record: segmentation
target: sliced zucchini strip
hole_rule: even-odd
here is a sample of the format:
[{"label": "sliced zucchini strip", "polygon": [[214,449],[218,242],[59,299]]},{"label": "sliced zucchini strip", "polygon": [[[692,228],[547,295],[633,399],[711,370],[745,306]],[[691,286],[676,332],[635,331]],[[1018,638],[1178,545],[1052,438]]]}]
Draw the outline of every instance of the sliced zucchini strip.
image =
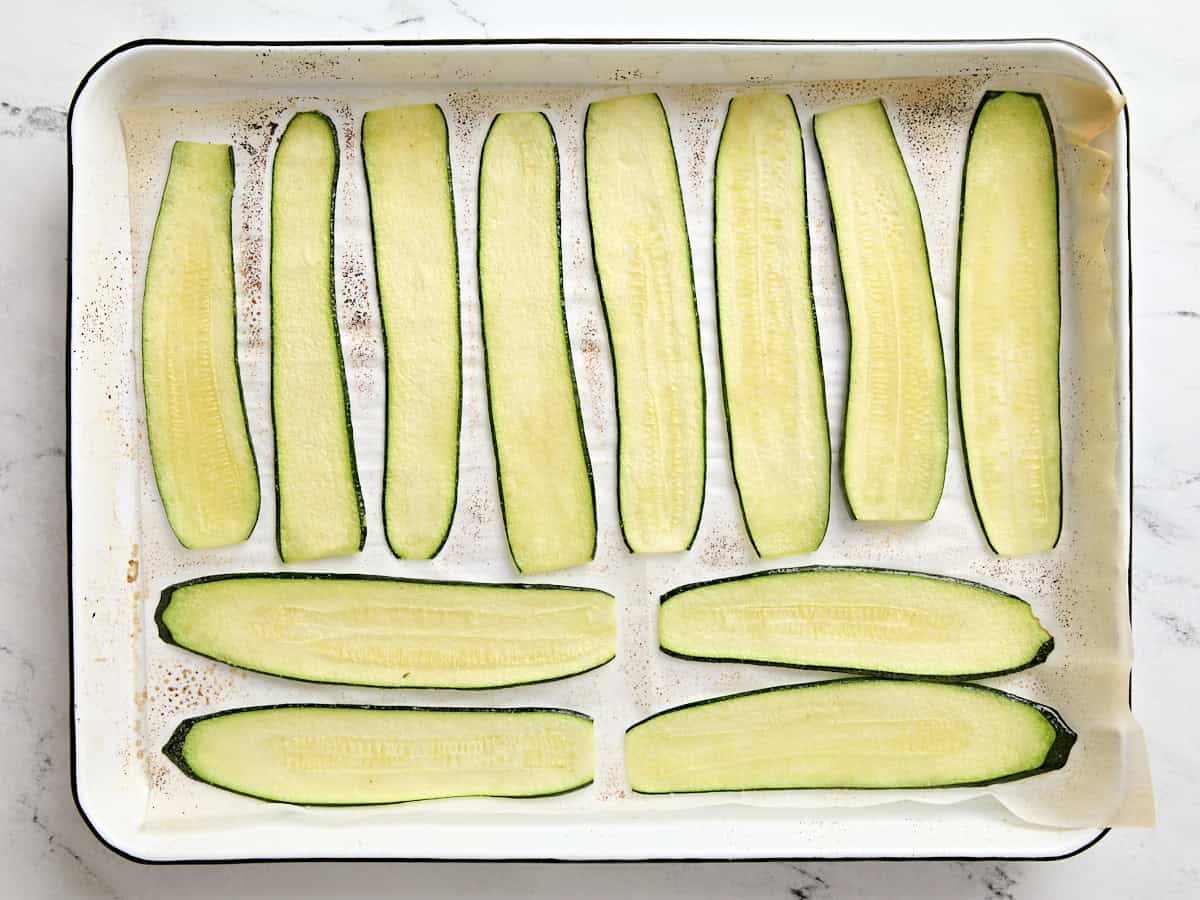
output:
[{"label": "sliced zucchini strip", "polygon": [[550,585],[486,584],[318,574],[280,573],[213,576],[176,584],[164,590],[156,616],[161,638],[189,650],[246,669],[310,681],[392,687],[486,688],[555,679],[595,668],[611,659],[615,652],[616,628],[614,597],[602,591]]},{"label": "sliced zucchini strip", "polygon": [[479,192],[479,278],[490,414],[500,492],[508,544],[517,569],[528,574],[566,568],[592,560],[596,545],[596,517],[591,470],[572,363],[562,288],[558,201],[559,187],[557,150],[550,122],[541,113],[503,113],[492,122],[482,152]]},{"label": "sliced zucchini strip", "polygon": [[157,486],[171,527],[182,545],[195,550],[242,542],[252,533],[260,509],[260,489],[255,457],[249,434],[238,369],[231,210],[234,185],[234,159],[230,145],[175,142],[148,259],[142,314],[142,366],[148,438]]},{"label": "sliced zucchini strip", "polygon": [[1065,766],[1076,735],[1053,709],[979,685],[915,681],[844,679],[774,688],[708,700],[659,713],[631,727],[626,733],[626,767],[633,790],[643,793],[691,792],[795,788],[924,788],[990,784],[1026,777]]},{"label": "sliced zucchini strip", "polygon": [[676,162],[665,111],[657,94],[642,94],[594,102],[588,107],[585,130],[587,196],[594,256],[614,360],[618,424],[618,493],[621,525],[625,541],[633,552],[676,552],[690,547],[700,524],[705,486],[705,391],[690,250]]},{"label": "sliced zucchini strip", "polygon": [[1056,546],[1063,524],[1059,382],[1060,296],[1057,165],[1051,122],[1040,96],[1008,92],[987,94],[979,107],[971,130],[963,184],[958,286],[957,356],[960,414],[969,479],[975,506],[990,546],[1004,556],[1043,552]]},{"label": "sliced zucchini strip", "polygon": [[814,127],[828,187],[851,334],[850,369],[841,467],[847,498],[855,519],[884,521],[923,521],[933,517],[943,490],[948,444],[947,401],[943,353],[920,208],[883,103],[875,101],[815,115]]},{"label": "sliced zucchini strip", "polygon": [[363,115],[362,150],[370,206],[376,276],[384,336],[387,393],[383,493],[384,523],[388,544],[397,558],[427,559],[437,555],[448,535],[456,506],[462,386],[458,264],[447,128],[443,113],[435,103],[374,110]]},{"label": "sliced zucchini strip", "polygon": [[348,394],[338,329],[333,274],[333,214],[339,159],[337,137],[332,121],[319,112],[303,112],[292,118],[279,141],[274,162],[271,205],[271,301],[272,387],[277,493],[277,537],[281,559],[289,562],[356,553],[365,541],[365,518],[356,465]]},{"label": "sliced zucchini strip", "polygon": [[769,663],[806,668],[951,679],[989,677],[1030,667],[1047,659],[1054,641],[1024,600],[973,582],[925,574],[880,569],[814,567],[776,570],[680,587],[665,595],[659,611],[659,644],[667,653],[690,658]]},{"label": "sliced zucchini strip", "polygon": [[589,784],[593,776],[593,729],[590,717],[563,709],[478,709],[297,705],[234,709],[183,721],[162,752],[188,776],[220,788],[265,800],[308,805],[361,805],[464,796],[538,797],[571,791]]},{"label": "sliced zucchini strip", "polygon": [[748,534],[759,556],[770,557],[813,551],[820,546],[829,520],[830,444],[818,333],[811,283],[807,221],[803,138],[792,100],[785,94],[764,93],[735,97],[730,103],[717,154],[714,203],[717,306],[725,404],[733,471]]}]

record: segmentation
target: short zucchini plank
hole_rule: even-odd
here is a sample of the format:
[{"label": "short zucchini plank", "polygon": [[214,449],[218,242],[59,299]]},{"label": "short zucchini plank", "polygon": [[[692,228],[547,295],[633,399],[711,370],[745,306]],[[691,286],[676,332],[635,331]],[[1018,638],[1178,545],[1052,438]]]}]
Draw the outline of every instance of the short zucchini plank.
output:
[{"label": "short zucchini plank", "polygon": [[299,705],[234,709],[182,721],[162,750],[187,776],[230,791],[265,800],[308,805],[365,805],[462,796],[535,797],[567,792],[590,784],[593,776],[593,722],[588,716],[565,710],[525,708],[491,709]]},{"label": "short zucchini plank", "polygon": [[337,321],[333,271],[333,214],[339,158],[336,131],[328,118],[318,112],[303,112],[291,119],[279,142],[274,161],[271,207],[271,253],[272,405],[274,422],[277,493],[277,539],[282,560],[289,562],[356,553],[365,541],[365,518],[356,465],[349,402]]},{"label": "short zucchini plank", "polygon": [[592,476],[572,363],[562,288],[558,201],[559,185],[557,149],[551,124],[542,113],[502,113],[493,121],[483,147],[479,187],[479,281],[490,414],[502,508],[509,547],[517,570],[528,574],[578,566],[595,557],[596,517]]},{"label": "short zucchini plank", "polygon": [[169,643],[241,668],[309,681],[391,687],[491,688],[560,678],[598,667],[614,657],[616,636],[614,597],[602,591],[553,585],[489,584],[425,581],[354,575],[278,573],[210,576],[165,588],[156,615],[160,636]]},{"label": "short zucchini plank", "polygon": [[948,444],[947,396],[943,352],[920,209],[883,103],[875,101],[815,115],[814,128],[828,187],[851,333],[850,369],[842,457],[843,482],[854,518],[875,521],[923,521],[933,517],[943,490]]},{"label": "short zucchini plank", "polygon": [[148,259],[142,313],[142,364],[148,438],[157,485],[170,525],[182,545],[196,550],[245,541],[256,525],[260,504],[260,489],[255,457],[249,435],[238,368],[231,212],[234,186],[234,160],[230,145],[175,142]]},{"label": "short zucchini plank", "polygon": [[462,385],[458,263],[447,127],[443,113],[435,104],[390,107],[365,113],[362,125],[362,151],[369,198],[376,274],[385,348],[386,378],[386,417],[383,498],[385,534],[392,553],[403,559],[429,559],[438,553],[448,536],[456,506]]},{"label": "short zucchini plank", "polygon": [[618,495],[622,533],[633,552],[675,552],[689,548],[698,529],[703,506],[705,479],[705,392],[691,256],[676,162],[665,111],[657,94],[641,94],[594,102],[588,108],[585,127],[586,182],[594,257],[614,359],[618,424]]},{"label": "short zucchini plank", "polygon": [[732,98],[720,140],[715,170],[714,231],[718,323],[725,403],[733,471],[746,528],[756,552],[763,558],[813,551],[819,548],[829,522],[830,444],[819,342],[811,283],[806,207],[804,151],[800,125],[788,94],[759,93]]},{"label": "short zucchini plank", "polygon": [[770,571],[684,586],[664,595],[659,614],[659,644],[667,653],[688,658],[765,663],[826,670],[956,680],[989,677],[1023,669],[1043,662],[1053,649],[1053,640],[1024,600],[975,583],[935,575],[870,568],[811,567]]},{"label": "short zucchini plank", "polygon": [[925,788],[990,784],[1022,778],[1063,767],[1077,736],[1053,709],[980,685],[915,681],[843,679],[773,688],[707,700],[659,713],[631,727],[626,734],[626,767],[632,788],[639,793],[659,793],[801,788]]},{"label": "short zucchini plank", "polygon": [[958,281],[957,359],[960,413],[968,474],[974,501],[988,542],[997,554],[1008,556],[1043,552],[1056,546],[1063,523],[1059,381],[1060,297],[1057,164],[1051,123],[1041,96],[1008,92],[987,94],[979,106],[970,134],[963,184]]}]

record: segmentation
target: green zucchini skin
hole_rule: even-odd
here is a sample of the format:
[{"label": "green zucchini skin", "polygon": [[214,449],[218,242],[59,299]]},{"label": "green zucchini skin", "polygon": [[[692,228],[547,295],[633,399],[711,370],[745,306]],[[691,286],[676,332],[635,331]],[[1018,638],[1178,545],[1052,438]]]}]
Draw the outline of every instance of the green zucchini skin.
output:
[{"label": "green zucchini skin", "polygon": [[[563,281],[561,238],[561,166],[556,132],[546,113],[538,112],[546,124],[554,157],[556,176],[555,205],[555,233],[559,251],[557,256],[558,272],[558,288],[561,312],[562,338],[566,352],[570,382],[592,511],[592,541],[588,561],[594,560],[598,542],[598,527],[594,473],[580,403],[566,311]],[[490,411],[493,396],[491,372],[487,362],[488,355],[486,333],[482,308],[482,253],[476,252],[477,285],[479,285],[481,306],[480,321],[483,352],[483,370]],[[494,417],[489,414],[489,429],[494,457],[496,461],[497,481],[502,521],[508,522],[503,480],[500,476],[500,453]],[[483,181],[482,176],[482,153],[481,149],[481,173],[477,182],[476,205],[477,214],[482,208]],[[523,571],[514,551],[506,525],[505,535],[510,557],[519,573]],[[492,118],[483,141],[484,149],[500,116]],[[481,242],[483,217],[479,214],[477,224],[477,242]],[[615,369],[615,355],[612,360]]]},{"label": "green zucchini skin", "polygon": [[[918,211],[918,220],[921,230],[926,272],[932,285],[932,272],[924,223],[919,201],[895,136],[895,131],[884,106],[884,115],[887,120],[892,140],[896,147],[897,153],[901,158],[909,188]],[[937,335],[939,346],[942,350],[941,387],[943,398],[947,393],[947,378],[944,360],[944,345],[940,322],[936,308],[936,291],[934,291],[934,313],[933,320]],[[826,194],[830,204],[830,222],[834,250],[840,272],[842,258],[840,248],[842,240],[839,236],[836,218],[833,214],[831,197],[826,183]],[[948,442],[941,461],[942,478],[941,487],[932,507],[933,511],[928,519],[933,518],[944,494],[946,468],[949,450]],[[845,320],[847,328],[848,356],[853,347],[853,330],[850,326],[850,314],[849,305],[844,302]],[[828,171],[819,140],[813,140],[817,153],[817,159],[823,174]],[[859,518],[847,493],[844,489],[842,493],[850,518],[858,522]],[[840,453],[839,467],[844,487],[846,483],[845,452]],[[843,451],[847,427],[849,420],[849,402],[843,415]],[[852,371],[848,364],[846,376],[846,395],[849,399],[852,380]],[[816,115],[810,120],[814,136],[816,135]],[[948,428],[948,422],[944,425]]]},{"label": "green zucchini skin", "polygon": [[1053,650],[1054,642],[1052,637],[1044,643],[1033,658],[1026,664],[1004,670],[949,676],[927,674],[915,675],[863,668],[823,665],[819,666],[728,657],[715,657],[686,655],[663,647],[659,648],[665,655],[684,660],[712,663],[731,663],[810,671],[817,671],[901,681],[926,681],[951,684],[956,684],[978,679],[997,677],[1023,671],[1045,662]]},{"label": "green zucchini skin", "polygon": [[[461,456],[462,400],[463,395],[462,368],[461,281],[457,257],[457,219],[450,154],[447,153],[446,177],[449,194],[449,211],[452,233],[456,249],[454,273],[456,300],[456,362],[459,373],[456,400],[458,431],[454,464],[454,493],[443,533],[439,542],[429,558],[436,557],[442,550],[451,530],[458,504],[458,485]],[[367,144],[363,139],[368,111],[360,121],[360,136],[362,164],[368,199],[368,222],[372,235],[372,258],[376,273],[379,272],[379,243],[374,239],[375,229],[373,211],[375,202],[367,169]],[[389,409],[390,371],[391,360],[388,354],[388,334],[382,310],[383,299],[377,279],[376,290],[381,314],[380,318],[384,355],[384,398],[385,410]],[[386,529],[386,516],[388,469],[386,464],[391,429],[384,423],[384,464],[382,468],[382,484],[381,501]],[[444,112],[439,104],[433,104],[441,117],[449,146],[449,136]],[[397,558],[403,558],[392,542],[391,536],[387,534],[389,548]]]},{"label": "green zucchini skin", "polygon": [[[701,357],[700,364],[701,451],[702,464],[700,501],[695,526],[684,550],[691,550],[700,529],[707,493],[707,387]],[[621,509],[620,444],[619,388],[615,375],[617,368],[616,350],[612,338],[613,332],[607,305],[602,302],[601,308],[609,344],[611,366],[614,373],[614,405],[618,451],[616,484],[619,518]],[[680,216],[689,250],[687,263],[692,292],[694,321],[697,344],[702,349],[697,296],[696,298],[694,264],[690,250],[691,242],[688,230],[681,186],[676,168],[676,176],[680,199]],[[585,212],[589,223],[589,244],[597,286],[603,301],[603,289],[599,264],[596,255],[596,244],[589,192],[585,188],[584,195]],[[667,133],[673,157],[677,158],[665,106],[656,91],[653,95],[667,124]],[[592,108],[589,103],[584,122],[584,140],[581,147],[586,183],[587,161],[587,130]],[[622,520],[622,539],[630,553],[637,553],[630,543]]]},{"label": "green zucchini skin", "polygon": [[[959,238],[957,247],[955,269],[956,279],[955,354],[956,371],[962,369],[959,310],[957,293],[961,280],[962,252],[962,230],[964,220],[967,176],[970,159],[970,150],[980,116],[989,102],[1005,94],[1012,93],[1036,100],[1045,122],[1055,174],[1054,185],[1055,216],[1061,230],[1061,205],[1057,174],[1059,166],[1058,152],[1052,118],[1041,94],[1033,92],[989,90],[985,92],[974,114],[967,136],[967,150],[964,160],[960,191],[959,216]],[[956,396],[960,439],[962,446],[968,487],[972,497],[972,508],[988,546],[995,554],[1001,555],[989,535],[978,504],[976,489],[966,451],[967,442],[963,411],[961,380],[956,378]],[[1063,527],[1063,480],[1061,443],[1060,443],[1059,462],[1059,517],[1058,530],[1051,548],[1056,547],[1061,538]],[[1059,300],[1059,321],[1060,335],[1057,362],[1061,366],[1061,295],[1062,257],[1061,250],[1058,254]],[[1061,406],[1058,421],[1061,442]],[[1061,367],[1058,387],[1061,393]]]},{"label": "green zucchini skin", "polygon": [[[332,189],[329,216],[330,264],[330,313],[341,386],[346,435],[348,444],[350,473],[357,502],[360,535],[357,552],[361,552],[365,545],[366,537],[365,507],[357,467],[357,454],[354,437],[350,401],[339,328],[336,293],[336,272],[335,213],[340,162],[340,148],[336,126],[328,116],[318,111],[306,111],[295,114],[279,137],[281,143],[290,125],[302,116],[320,117],[331,132],[333,151]],[[272,277],[271,291],[272,329],[271,345],[272,359],[270,370],[274,440],[273,460],[275,468],[276,528],[276,544],[282,560],[282,503],[279,475],[279,449],[278,432],[274,429],[275,419],[274,361],[276,353],[276,330],[273,322],[276,305],[274,294],[274,278]],[[273,165],[271,217],[273,223],[275,216],[275,174]],[[277,248],[273,239],[271,249],[272,273]]]},{"label": "green zucchini skin", "polygon": [[[287,580],[370,581],[424,584],[429,582],[425,579],[370,575],[358,573],[248,572],[202,576],[173,584],[163,589],[153,618],[160,639],[166,644],[177,647],[189,653],[227,665],[233,665],[226,660],[182,645],[175,638],[163,617],[176,591],[190,586],[229,580]],[[368,687],[386,690],[427,690],[476,691],[561,681],[599,669],[615,658],[615,654],[588,668],[549,678],[477,687],[420,685],[385,685],[347,681],[331,681],[302,678],[238,664],[233,668],[299,683],[342,685],[356,687]],[[472,587],[493,587],[534,591],[579,591],[612,595],[607,592],[581,586],[532,583],[493,583],[438,580],[438,585]],[[310,706],[313,704],[282,704],[286,706]]]},{"label": "green zucchini skin", "polygon": [[[1049,637],[1026,664],[1001,670],[948,676],[932,674],[916,675],[864,668],[810,665],[728,657],[695,656],[681,653],[659,646],[660,651],[669,656],[685,660],[715,663],[732,663],[811,671],[833,672],[879,679],[949,683],[956,683],[1011,674],[1037,666],[1048,659],[1055,646],[1054,637]],[[682,585],[672,589],[660,596],[660,606],[679,594],[693,589],[752,579],[765,576],[794,574],[808,572],[853,572],[890,575],[913,576],[978,588],[1003,595],[1028,606],[1027,601],[1008,592],[995,589],[974,581],[938,574],[881,567],[813,565],[809,566],[777,568]]]},{"label": "green zucchini skin", "polygon": [[[378,803],[298,803],[266,797],[213,784],[195,773],[185,759],[183,753],[186,738],[194,726],[203,721],[237,713],[245,713],[279,709],[355,709],[381,711],[451,712],[532,713],[547,713],[571,716],[593,722],[591,717],[579,711],[552,707],[459,707],[391,706],[367,704],[336,704],[284,703],[233,708],[187,718],[181,721],[160,751],[188,778],[225,791],[265,802],[296,806],[327,807],[380,806],[419,801],[385,801]],[[565,790],[535,795],[522,795],[529,798],[561,796],[589,786],[594,782],[590,780]]]},{"label": "green zucchini skin", "polygon": [[[733,423],[730,411],[728,391],[724,375],[726,363],[721,321],[721,305],[718,301],[716,308],[717,345],[719,364],[722,374],[722,404],[725,417],[727,441],[729,445],[731,471],[739,503],[739,509],[748,539],[757,556],[764,558],[763,552],[756,541],[746,511],[746,506],[738,479],[737,468],[733,463],[734,455]],[[806,245],[807,280],[809,288],[808,302],[810,306],[815,342],[817,370],[822,387],[821,396],[821,411],[828,457],[832,460],[832,446],[829,429],[827,396],[824,389],[825,377],[819,327],[812,287],[812,264],[811,239]],[[807,209],[808,180],[804,165],[803,129],[791,95],[784,93],[792,109],[800,136],[801,160],[801,174],[806,196],[804,228],[807,236],[809,225]],[[719,263],[716,245],[718,230],[718,206],[714,195],[713,212],[713,243],[714,285],[719,285],[718,267]],[[726,104],[726,115],[718,142],[718,148],[714,164],[714,174],[719,166],[721,150],[735,96]],[[818,546],[827,532],[830,512],[827,490],[825,509],[825,523]],[[829,480],[827,471],[827,488]]]},{"label": "green zucchini skin", "polygon": [[[995,785],[1019,780],[1063,768],[1078,737],[1055,708],[988,686],[967,682],[954,686],[964,689],[986,692],[1036,709],[1054,730],[1055,738],[1041,765],[1033,769],[994,779],[928,786],[919,788],[903,788],[907,790],[927,790]],[[628,727],[626,733],[658,717],[683,710],[748,696],[791,690],[803,690],[835,685],[879,680],[871,678],[842,678],[798,684],[782,685],[698,700],[652,714]],[[852,786],[811,788],[799,787],[757,787],[752,790],[842,790],[869,791],[892,790],[897,788]],[[731,788],[711,790],[704,793],[738,792],[742,789]],[[910,683],[929,682],[933,679],[914,679]],[[636,793],[652,794],[656,792],[645,792],[634,789]]]}]

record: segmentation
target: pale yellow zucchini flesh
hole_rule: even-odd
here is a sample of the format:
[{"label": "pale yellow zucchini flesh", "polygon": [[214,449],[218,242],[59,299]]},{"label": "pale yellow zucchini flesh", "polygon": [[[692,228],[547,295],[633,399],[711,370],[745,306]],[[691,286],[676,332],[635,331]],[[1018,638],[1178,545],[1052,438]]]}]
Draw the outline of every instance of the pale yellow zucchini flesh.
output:
[{"label": "pale yellow zucchini flesh", "polygon": [[448,535],[456,506],[462,378],[457,250],[447,128],[442,110],[434,103],[373,110],[363,115],[362,152],[370,205],[376,277],[384,336],[387,390],[383,503],[386,539],[395,556],[405,559],[428,559],[438,554]]},{"label": "pale yellow zucchini flesh", "polygon": [[552,126],[543,114],[503,113],[493,121],[482,151],[479,192],[479,279],[490,415],[507,541],[517,570],[529,574],[581,565],[594,557],[596,542],[596,515],[589,457],[580,414],[562,293],[558,208],[559,181],[557,152]]},{"label": "pale yellow zucchini flesh", "polygon": [[337,322],[333,266],[333,213],[339,159],[337,136],[330,120],[318,112],[297,113],[285,129],[275,154],[271,198],[271,311],[272,387],[277,493],[277,541],[283,561],[296,561],[356,553],[365,541],[365,519],[356,466],[348,395]]},{"label": "pale yellow zucchini flesh", "polygon": [[703,505],[705,477],[705,392],[690,249],[677,167],[666,114],[657,94],[641,94],[594,102],[589,106],[585,126],[586,184],[594,256],[614,360],[619,431],[618,490],[621,524],[625,541],[633,552],[676,552],[690,547],[698,528]]},{"label": "pale yellow zucchini flesh", "polygon": [[593,730],[591,718],[570,711],[543,709],[468,709],[291,705],[237,709],[183,721],[164,748],[164,753],[190,777],[227,790],[266,800],[307,805],[359,805],[466,796],[535,797],[567,792],[589,784],[593,776]]},{"label": "pale yellow zucchini flesh", "polygon": [[486,688],[556,679],[592,669],[610,660],[615,655],[616,625],[614,597],[602,591],[550,585],[483,584],[349,576],[282,573],[207,577],[167,587],[155,616],[161,638],[170,643],[238,667],[308,681],[392,687]]},{"label": "pale yellow zucchini flesh", "polygon": [[230,145],[176,141],[149,254],[142,311],[142,369],[148,438],[156,481],[168,520],[181,545],[196,550],[244,541],[253,529],[259,513],[260,489],[254,452],[250,441],[238,370],[231,211],[234,185],[234,160]]},{"label": "pale yellow zucchini flesh", "polygon": [[671,654],[692,658],[769,663],[809,668],[956,680],[994,676],[1033,666],[1047,659],[1054,641],[1024,600],[973,582],[909,572],[864,568],[813,567],[772,571],[685,586],[665,594],[659,613],[660,647]]},{"label": "pale yellow zucchini flesh", "polygon": [[715,175],[715,249],[718,319],[725,404],[733,470],[747,531],[760,557],[816,551],[823,538],[829,518],[830,445],[818,335],[811,284],[807,222],[803,140],[795,109],[787,94],[762,93],[735,97],[730,103],[719,146]]},{"label": "pale yellow zucchini flesh", "polygon": [[662,793],[797,788],[922,788],[987,784],[1027,777],[1064,766],[1076,736],[1053,709],[979,685],[894,680],[844,679],[780,687],[703,701],[654,715],[626,731],[626,768],[632,789],[644,793]]},{"label": "pale yellow zucchini flesh", "polygon": [[980,105],[970,136],[963,187],[958,285],[958,384],[964,446],[972,494],[987,540],[996,553],[1007,556],[1043,552],[1056,546],[1062,526],[1062,493],[1059,379],[1060,295],[1057,168],[1051,123],[1040,96],[1011,93],[989,94]]},{"label": "pale yellow zucchini flesh", "polygon": [[841,467],[847,498],[855,519],[878,521],[922,521],[932,518],[942,495],[948,447],[948,423],[944,359],[920,209],[883,103],[875,101],[817,114],[813,121],[830,198],[851,335],[850,369]]}]

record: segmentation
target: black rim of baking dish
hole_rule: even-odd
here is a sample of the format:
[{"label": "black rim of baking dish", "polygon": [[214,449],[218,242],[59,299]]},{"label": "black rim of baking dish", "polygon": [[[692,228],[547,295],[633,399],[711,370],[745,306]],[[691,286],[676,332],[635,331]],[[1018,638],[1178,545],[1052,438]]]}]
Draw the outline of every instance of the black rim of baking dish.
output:
[{"label": "black rim of baking dish", "polygon": [[[75,89],[67,113],[67,234],[65,435],[68,655],[71,794],[80,816],[101,845],[124,859],[144,865],[157,865],[304,862],[423,862],[480,863],[533,862],[574,864],[617,863],[726,862],[731,863],[873,861],[904,862],[957,861],[1054,861],[1074,857],[1097,845],[1112,829],[1107,826],[1075,850],[1052,856],[959,855],[945,856],[842,856],[729,858],[705,856],[585,859],[525,857],[468,859],[433,857],[279,857],[146,859],[125,851],[104,837],[82,806],[78,795],[75,701],[74,589],[73,580],[71,386],[72,253],[74,181],[72,125],[78,99],[96,73],[118,56],[141,47],[279,48],[406,47],[469,46],[487,47],[537,45],[649,46],[664,45],[689,46],[778,45],[783,47],[832,46],[950,46],[961,45],[1006,46],[1026,44],[1056,45],[1077,51],[1103,70],[1121,93],[1120,84],[1111,69],[1094,53],[1073,41],[1054,38],[969,39],[855,39],[851,40],[732,38],[695,39],[679,38],[609,38],[594,38],[297,40],[293,41],[148,38],[132,40],[109,51],[88,69]],[[1130,625],[1133,613],[1133,460],[1134,456],[1133,411],[1133,332],[1132,211],[1128,105],[1121,110],[1126,132],[1125,172],[1128,293],[1128,360],[1129,490],[1129,542],[1126,567],[1126,590]],[[1128,694],[1132,709],[1132,668]]]}]

